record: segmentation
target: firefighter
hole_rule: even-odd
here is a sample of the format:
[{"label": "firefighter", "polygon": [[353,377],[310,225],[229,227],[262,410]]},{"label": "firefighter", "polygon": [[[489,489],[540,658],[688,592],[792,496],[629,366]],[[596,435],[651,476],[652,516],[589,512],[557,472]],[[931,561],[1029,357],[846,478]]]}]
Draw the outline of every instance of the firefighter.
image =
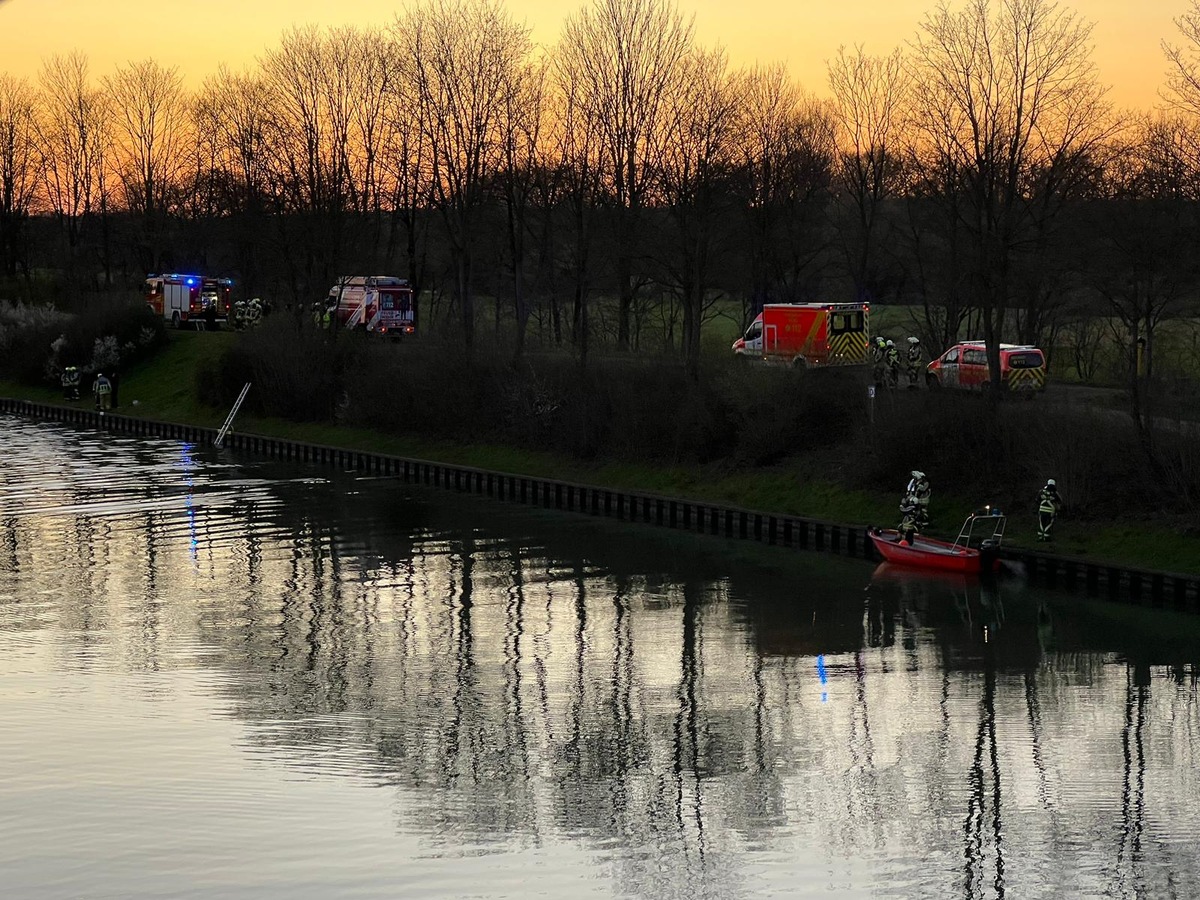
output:
[{"label": "firefighter", "polygon": [[895,346],[893,341],[889,339],[886,343],[885,359],[887,370],[887,383],[890,388],[896,388],[898,385],[900,362],[899,354]]},{"label": "firefighter", "polygon": [[61,378],[64,399],[68,401],[76,401],[80,399],[79,393],[80,375],[76,366],[69,366],[64,369]]},{"label": "firefighter", "polygon": [[918,389],[919,374],[923,361],[923,351],[918,337],[911,336],[906,339],[909,345],[906,356],[908,381],[908,389],[913,390]]},{"label": "firefighter", "polygon": [[1055,479],[1049,478],[1039,493],[1038,522],[1038,528],[1037,541],[1046,542],[1051,540],[1051,530],[1059,510],[1062,506],[1062,499],[1057,490]]},{"label": "firefighter", "polygon": [[930,523],[928,508],[931,495],[931,486],[924,472],[917,470],[913,470],[908,484],[906,488],[906,499],[911,498],[915,509],[914,513],[918,527],[923,530],[928,527]]},{"label": "firefighter", "polygon": [[102,411],[110,408],[112,385],[108,378],[100,371],[96,376],[92,388],[95,400],[95,408]]},{"label": "firefighter", "polygon": [[900,504],[901,519],[898,529],[900,536],[900,544],[908,546],[913,544],[916,536],[921,530],[918,519],[918,513],[919,507],[915,497],[911,494],[907,494]]},{"label": "firefighter", "polygon": [[877,335],[872,342],[871,348],[872,374],[873,382],[877,391],[883,389],[886,365],[886,356],[887,348],[885,338]]},{"label": "firefighter", "polygon": [[263,315],[263,308],[261,300],[257,297],[249,300],[246,305],[245,313],[246,327],[256,327]]}]

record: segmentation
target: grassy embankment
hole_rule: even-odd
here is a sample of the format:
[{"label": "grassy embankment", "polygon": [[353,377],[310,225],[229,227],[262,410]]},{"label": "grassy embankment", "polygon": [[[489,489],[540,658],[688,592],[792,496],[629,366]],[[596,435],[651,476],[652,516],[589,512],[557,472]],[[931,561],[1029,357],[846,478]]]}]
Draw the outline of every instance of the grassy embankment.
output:
[{"label": "grassy embankment", "polygon": [[[240,416],[236,426],[241,431],[497,470],[680,496],[849,523],[891,524],[896,515],[896,495],[850,490],[830,480],[811,478],[812,460],[796,459],[768,469],[718,474],[698,468],[649,466],[615,462],[591,465],[549,454],[503,446],[452,443],[336,426]],[[228,412],[204,406],[196,400],[195,373],[202,364],[218,356],[236,336],[230,334],[176,332],[165,351],[128,371],[120,380],[120,414],[218,427]],[[1065,520],[1058,523],[1055,552],[1166,571],[1200,573],[1200,540],[1140,522],[1116,523],[1099,528]],[[961,514],[946,511],[971,509],[971,500],[941,493],[933,498],[943,531],[957,527]],[[1036,520],[1032,508],[1012,513],[1009,523],[1009,543],[1032,545]],[[0,394],[54,404],[63,402],[57,390],[0,382]]]}]

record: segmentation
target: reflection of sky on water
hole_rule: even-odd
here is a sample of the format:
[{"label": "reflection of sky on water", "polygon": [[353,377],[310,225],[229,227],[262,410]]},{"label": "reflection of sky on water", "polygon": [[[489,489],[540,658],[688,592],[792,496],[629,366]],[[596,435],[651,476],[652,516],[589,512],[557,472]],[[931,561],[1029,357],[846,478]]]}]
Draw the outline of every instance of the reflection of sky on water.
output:
[{"label": "reflection of sky on water", "polygon": [[182,443],[180,453],[184,485],[186,486],[185,503],[187,511],[190,539],[189,549],[192,560],[197,561],[199,541],[196,530],[196,510],[193,502],[194,482],[193,473],[196,466],[192,451],[194,447],[188,443]]},{"label": "reflection of sky on water", "polygon": [[1135,896],[1195,879],[1190,837],[1196,823],[1195,622],[961,579],[931,580],[847,560],[718,542],[403,487],[390,480],[332,476],[267,464],[238,465],[226,456],[168,441],[131,442],[6,420],[0,498],[0,865],[29,896],[123,895],[272,896],[305,884],[310,895],[645,896]]}]

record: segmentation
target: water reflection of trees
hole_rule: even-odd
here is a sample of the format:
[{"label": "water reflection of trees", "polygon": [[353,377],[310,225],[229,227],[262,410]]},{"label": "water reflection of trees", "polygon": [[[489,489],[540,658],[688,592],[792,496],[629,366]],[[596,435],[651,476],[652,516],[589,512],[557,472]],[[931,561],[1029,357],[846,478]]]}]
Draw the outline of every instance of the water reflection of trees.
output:
[{"label": "water reflection of trees", "polygon": [[716,544],[383,485],[377,493],[313,484],[230,490],[198,482],[189,506],[111,517],[83,515],[71,520],[74,538],[53,545],[39,539],[36,520],[4,519],[0,574],[58,571],[63,629],[122,644],[127,666],[161,668],[180,663],[179,642],[202,646],[204,663],[227,669],[229,713],[251,724],[249,751],[286,764],[393,785],[405,826],[446,847],[493,843],[534,845],[555,836],[579,839],[616,859],[617,878],[628,893],[726,896],[744,889],[738,854],[756,849],[818,855],[830,872],[846,859],[866,860],[868,884],[894,883],[898,892],[976,897],[1075,892],[1055,861],[1072,853],[1084,892],[1140,896],[1196,874],[1175,822],[1195,823],[1196,669],[1174,650],[1160,656],[1117,626],[1089,624],[1076,609],[1008,586],[886,580],[870,585],[861,564],[800,554],[773,570],[753,562],[728,563],[711,550]]}]

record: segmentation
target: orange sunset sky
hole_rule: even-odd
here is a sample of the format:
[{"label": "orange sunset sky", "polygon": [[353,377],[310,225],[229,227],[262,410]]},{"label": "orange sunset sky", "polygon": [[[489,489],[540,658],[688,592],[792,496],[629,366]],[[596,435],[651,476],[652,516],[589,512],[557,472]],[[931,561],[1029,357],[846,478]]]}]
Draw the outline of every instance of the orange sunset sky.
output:
[{"label": "orange sunset sky", "polygon": [[[152,56],[163,64],[176,65],[193,86],[223,63],[239,70],[266,47],[275,45],[281,32],[295,24],[386,24],[403,4],[392,0],[41,0],[0,0],[0,71],[35,78],[44,57],[77,49],[87,53],[95,75],[105,74],[118,65]],[[680,0],[680,9],[695,16],[697,38],[705,45],[723,44],[735,64],[784,62],[804,88],[820,96],[826,95],[825,64],[842,45],[864,44],[868,53],[883,54],[912,37],[925,13],[936,6],[933,0]],[[1156,105],[1166,69],[1159,41],[1177,36],[1172,20],[1184,11],[1187,0],[1079,0],[1068,5],[1094,23],[1094,60],[1115,104],[1146,109]],[[564,17],[582,5],[572,0],[507,0],[512,16],[529,24],[536,42],[551,43],[557,38]]]}]

